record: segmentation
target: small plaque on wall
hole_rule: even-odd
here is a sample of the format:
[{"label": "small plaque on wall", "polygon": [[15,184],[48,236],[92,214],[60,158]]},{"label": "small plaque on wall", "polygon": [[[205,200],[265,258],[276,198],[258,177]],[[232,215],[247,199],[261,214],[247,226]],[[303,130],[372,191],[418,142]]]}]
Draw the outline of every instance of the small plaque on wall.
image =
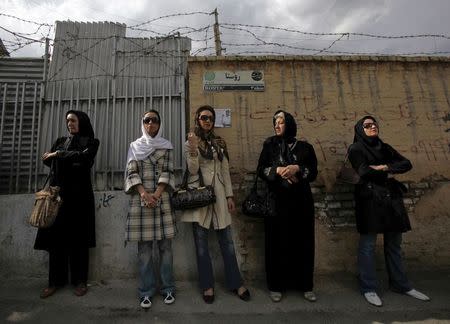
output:
[{"label": "small plaque on wall", "polygon": [[231,127],[231,109],[227,108],[223,109],[214,109],[216,117],[214,127],[221,128],[226,128]]}]

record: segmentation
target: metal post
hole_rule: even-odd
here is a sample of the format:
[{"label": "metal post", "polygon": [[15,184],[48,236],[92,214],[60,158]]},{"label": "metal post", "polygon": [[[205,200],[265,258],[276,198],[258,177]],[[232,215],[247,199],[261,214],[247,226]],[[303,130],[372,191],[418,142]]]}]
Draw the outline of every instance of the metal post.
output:
[{"label": "metal post", "polygon": [[222,55],[222,47],[220,37],[219,25],[218,20],[218,15],[217,8],[216,8],[213,13],[214,13],[215,17],[214,31],[215,39],[215,47],[217,57]]}]

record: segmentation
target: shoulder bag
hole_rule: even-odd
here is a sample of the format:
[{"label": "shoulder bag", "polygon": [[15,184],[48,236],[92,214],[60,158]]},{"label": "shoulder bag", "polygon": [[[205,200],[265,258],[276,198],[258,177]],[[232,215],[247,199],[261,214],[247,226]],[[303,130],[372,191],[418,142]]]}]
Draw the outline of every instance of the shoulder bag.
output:
[{"label": "shoulder bag", "polygon": [[59,186],[51,186],[47,184],[52,173],[53,169],[53,163],[49,174],[44,184],[43,189],[35,193],[35,202],[28,222],[31,226],[41,228],[45,228],[49,227],[54,223],[58,213],[59,209],[62,204],[62,200],[59,194],[60,188]]},{"label": "shoulder bag", "polygon": [[257,171],[254,183],[250,192],[243,202],[242,205],[242,212],[246,215],[252,217],[260,218],[267,217],[274,217],[276,214],[275,204],[275,200],[272,194],[267,188],[264,193],[259,193],[257,189],[257,184],[259,176]]},{"label": "shoulder bag", "polygon": [[213,186],[214,184],[205,186],[200,166],[198,171],[199,179],[199,188],[188,188],[188,181],[189,171],[187,166],[183,176],[183,180],[180,188],[173,192],[171,199],[173,208],[177,210],[185,210],[198,208],[207,206],[216,202],[216,197]]},{"label": "shoulder bag", "polygon": [[340,169],[337,175],[336,180],[338,183],[345,184],[355,184],[359,183],[360,179],[360,177],[358,173],[354,170],[349,161],[348,157],[348,153],[347,153]]}]

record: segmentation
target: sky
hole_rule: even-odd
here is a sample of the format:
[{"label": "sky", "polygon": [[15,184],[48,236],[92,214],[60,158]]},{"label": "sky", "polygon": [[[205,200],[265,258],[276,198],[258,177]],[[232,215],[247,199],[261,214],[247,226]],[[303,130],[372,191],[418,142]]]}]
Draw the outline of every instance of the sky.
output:
[{"label": "sky", "polygon": [[[372,0],[368,1],[352,0],[253,0],[203,1],[121,0],[1,0],[0,5],[0,37],[13,57],[41,57],[44,53],[43,37],[53,38],[55,22],[68,20],[85,22],[104,21],[123,23],[127,25],[127,37],[160,37],[177,32],[192,39],[192,55],[215,55],[213,33],[214,15],[208,15],[217,7],[223,51],[224,55],[251,55],[274,54],[297,55],[345,55],[349,54],[398,55],[450,55],[450,0]],[[431,35],[435,36],[403,38],[386,38],[386,36],[402,36],[407,35]],[[21,33],[19,38],[11,33]]]}]

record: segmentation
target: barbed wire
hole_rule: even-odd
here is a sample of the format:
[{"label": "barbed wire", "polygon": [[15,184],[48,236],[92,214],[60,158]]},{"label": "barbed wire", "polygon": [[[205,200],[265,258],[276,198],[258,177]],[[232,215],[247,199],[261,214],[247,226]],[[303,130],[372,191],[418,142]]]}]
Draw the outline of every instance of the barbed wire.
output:
[{"label": "barbed wire", "polygon": [[53,28],[53,25],[45,23],[41,23],[24,19],[19,17],[8,14],[2,13],[0,13],[0,16],[3,16],[15,19],[20,21],[29,23],[41,26],[46,26],[52,28]]},{"label": "barbed wire", "polygon": [[161,16],[147,21],[139,24],[133,25],[126,27],[129,29],[134,29],[141,26],[148,24],[149,24],[158,20],[159,20],[172,17],[177,17],[194,15],[201,14],[206,15],[210,15],[213,13],[209,12],[200,11],[196,11],[194,12],[182,13],[178,13]]},{"label": "barbed wire", "polygon": [[385,39],[395,39],[418,38],[439,38],[450,39],[450,35],[440,34],[427,34],[405,35],[396,35],[398,36],[390,35],[381,35],[366,33],[347,32],[337,33],[308,32],[292,29],[279,27],[259,25],[246,24],[224,23],[220,23],[221,28],[227,26],[255,28],[259,28],[273,30],[284,31],[293,33],[297,33],[305,35],[322,36],[342,36],[340,35],[358,36]]},{"label": "barbed wire", "polygon": [[[417,55],[447,55],[448,51],[439,49],[436,40],[450,40],[450,36],[445,34],[388,35],[352,32],[341,33],[315,32],[309,32],[296,29],[263,25],[245,24],[224,22],[219,25],[222,30],[226,30],[231,33],[221,33],[222,44],[226,49],[226,55],[233,53],[240,55],[244,53],[253,53],[285,55],[300,55],[304,52],[311,52],[311,55],[329,54],[350,55],[402,55],[406,56]],[[168,52],[165,56],[161,53],[155,52],[154,45],[172,37],[187,37],[196,44],[189,54],[193,56],[204,55],[210,55],[210,51],[215,49],[207,43],[215,38],[214,34],[209,33],[213,26],[211,23],[203,26],[186,25],[172,28],[165,32],[158,31],[147,26],[162,19],[199,15],[211,16],[215,12],[197,11],[190,12],[170,14],[154,18],[144,22],[129,26],[123,26],[127,29],[155,35],[156,43],[146,48],[142,44],[134,43],[139,49],[128,51],[116,51],[130,58],[136,58],[154,55],[158,57],[185,57],[184,53],[180,55]],[[344,41],[362,41],[361,36],[366,40],[390,40],[429,39],[434,41],[434,51],[412,51],[402,53],[398,50],[384,51],[359,51],[346,49]],[[84,59],[87,52],[102,42],[112,38],[121,39],[134,39],[130,37],[117,35],[111,36],[81,36],[75,33],[69,33],[64,37],[55,38],[49,46],[53,47],[59,45],[64,46],[66,52],[71,54],[69,58],[56,72],[56,76],[70,61],[79,57]],[[5,39],[4,43],[11,53],[36,43],[43,44],[52,31],[53,25],[29,20],[1,12],[0,15],[38,26],[35,30],[29,32],[17,32],[3,26],[0,29],[8,33],[13,39]],[[306,35],[311,38],[306,41],[294,38],[295,42],[280,41],[280,39],[287,39],[279,35],[273,35],[272,31],[298,35]],[[79,42],[85,40],[97,40],[92,45],[80,50]],[[308,46],[311,41],[330,42],[325,46]],[[239,37],[242,32],[244,37],[249,37],[240,42],[232,41]],[[235,50],[235,47],[248,47],[246,51]],[[31,37],[40,33],[43,34],[41,38]],[[302,46],[296,44],[303,41]],[[47,32],[46,38],[42,32]],[[133,60],[128,63],[133,65]],[[324,37],[333,39],[323,39]]]}]

